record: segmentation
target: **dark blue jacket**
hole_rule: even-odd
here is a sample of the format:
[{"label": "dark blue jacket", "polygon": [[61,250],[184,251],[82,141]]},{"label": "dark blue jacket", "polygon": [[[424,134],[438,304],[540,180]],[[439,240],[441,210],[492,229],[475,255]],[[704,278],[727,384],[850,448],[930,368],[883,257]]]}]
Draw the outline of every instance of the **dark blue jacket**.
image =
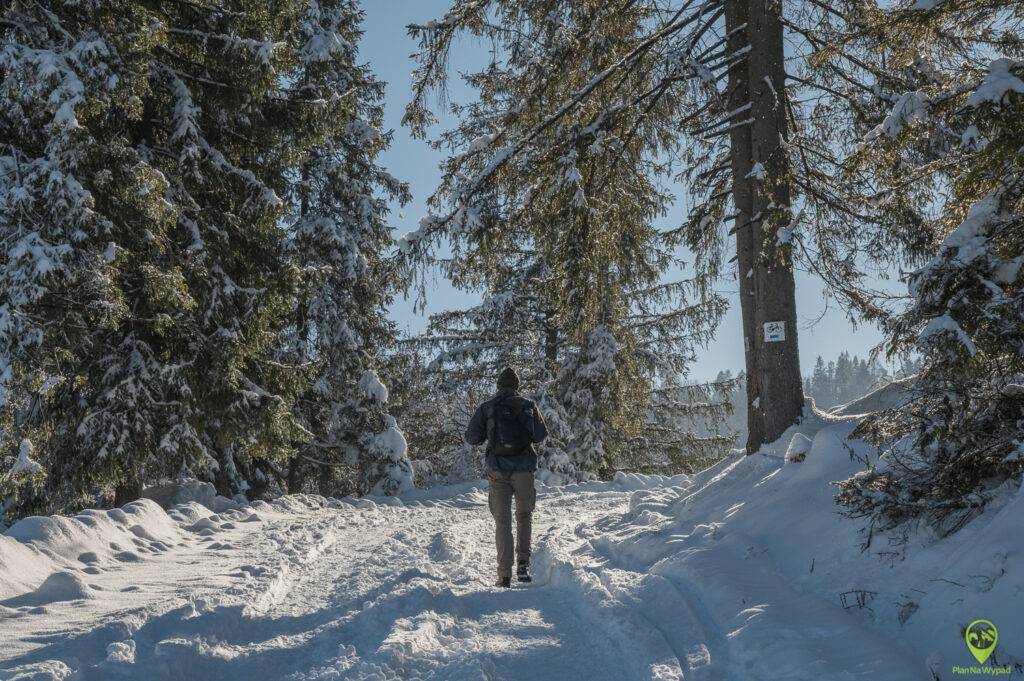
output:
[{"label": "dark blue jacket", "polygon": [[529,417],[529,426],[532,443],[541,443],[548,434],[543,418],[533,401],[518,395],[512,388],[502,388],[497,391],[495,397],[479,406],[470,421],[465,436],[467,442],[473,445],[479,445],[488,442],[486,460],[489,471],[498,472],[516,472],[523,471],[532,472],[537,469],[537,455],[535,447],[531,444],[521,455],[496,457],[492,452],[493,410],[496,403],[500,401],[519,405],[523,413]]}]

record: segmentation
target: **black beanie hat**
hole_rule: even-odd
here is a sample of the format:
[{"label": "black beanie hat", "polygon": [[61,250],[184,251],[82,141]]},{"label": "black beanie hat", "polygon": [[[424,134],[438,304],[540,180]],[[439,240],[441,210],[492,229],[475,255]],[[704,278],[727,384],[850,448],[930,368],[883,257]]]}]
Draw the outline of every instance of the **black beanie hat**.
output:
[{"label": "black beanie hat", "polygon": [[520,384],[519,378],[515,371],[510,367],[506,366],[500,374],[497,380],[497,386],[499,389],[506,388],[518,389]]}]

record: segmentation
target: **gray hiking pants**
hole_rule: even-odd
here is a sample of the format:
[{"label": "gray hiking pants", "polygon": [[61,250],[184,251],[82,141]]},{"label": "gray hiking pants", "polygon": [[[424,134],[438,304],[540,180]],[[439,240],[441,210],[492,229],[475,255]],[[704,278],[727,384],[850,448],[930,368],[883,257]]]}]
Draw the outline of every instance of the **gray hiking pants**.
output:
[{"label": "gray hiking pants", "polygon": [[496,523],[496,537],[498,577],[510,577],[512,573],[513,558],[512,511],[512,499],[515,498],[516,510],[516,526],[515,555],[517,561],[529,561],[532,523],[532,513],[535,507],[536,493],[533,472],[513,472],[509,473],[489,472],[489,509]]}]

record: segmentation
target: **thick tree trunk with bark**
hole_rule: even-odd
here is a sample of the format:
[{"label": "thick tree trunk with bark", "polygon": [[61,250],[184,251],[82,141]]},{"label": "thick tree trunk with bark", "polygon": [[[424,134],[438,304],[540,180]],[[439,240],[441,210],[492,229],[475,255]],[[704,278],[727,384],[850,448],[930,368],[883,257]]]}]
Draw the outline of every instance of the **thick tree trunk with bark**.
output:
[{"label": "thick tree trunk with bark", "polygon": [[756,451],[763,444],[778,439],[784,430],[799,420],[804,403],[797,342],[795,291],[792,251],[787,230],[792,220],[789,165],[785,145],[788,134],[786,118],[783,34],[780,0],[748,0],[748,35],[751,47],[748,64],[751,111],[751,149],[755,172],[751,183],[755,258],[753,270],[754,306],[754,344],[757,356],[755,371],[748,378],[748,392],[751,386],[757,393],[750,399],[748,452]]},{"label": "thick tree trunk with bark", "polygon": [[304,461],[299,455],[290,460],[287,468],[286,481],[286,486],[288,494],[296,494],[301,492],[305,481]]},{"label": "thick tree trunk with bark", "polygon": [[[735,211],[736,258],[744,340],[748,418],[747,452],[753,453],[766,443],[776,440],[786,428],[798,421],[802,413],[803,401],[796,328],[795,290],[791,245],[779,239],[779,230],[791,221],[789,171],[784,142],[787,135],[783,38],[779,0],[727,0],[725,11],[728,50],[734,61],[728,73],[727,106],[732,114],[730,124],[732,194]],[[746,60],[738,58],[749,47]],[[768,323],[774,331],[766,336]]]},{"label": "thick tree trunk with bark", "polygon": [[[751,126],[741,123],[751,116],[749,111],[735,116],[734,127],[730,133],[732,194],[736,217],[734,223],[736,243],[736,258],[744,342],[746,384],[748,415],[755,411],[751,404],[758,394],[754,381],[759,374],[757,370],[757,336],[755,331],[754,248],[755,226],[751,219],[753,212],[753,192],[750,174],[753,165],[751,149]],[[727,0],[725,16],[728,52],[732,55],[740,55],[749,43],[747,28],[748,18],[748,0]],[[748,67],[744,59],[736,59],[729,70],[726,96],[729,111],[735,112],[750,104],[750,93]],[[752,431],[748,416],[748,428]]]},{"label": "thick tree trunk with bark", "polygon": [[234,482],[228,472],[230,467],[234,465],[232,461],[232,449],[229,447],[218,451],[217,456],[218,467],[214,474],[214,478],[213,483],[218,495],[230,498],[241,490],[234,489]]}]

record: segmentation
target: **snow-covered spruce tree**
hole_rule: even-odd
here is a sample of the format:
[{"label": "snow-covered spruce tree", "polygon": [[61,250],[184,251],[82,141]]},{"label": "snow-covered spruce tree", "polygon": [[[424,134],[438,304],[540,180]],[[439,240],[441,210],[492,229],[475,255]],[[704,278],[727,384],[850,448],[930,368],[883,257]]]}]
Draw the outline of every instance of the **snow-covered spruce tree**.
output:
[{"label": "snow-covered spruce tree", "polygon": [[198,439],[188,420],[172,422],[178,406],[188,400],[186,340],[194,335],[190,312],[197,303],[186,288],[180,253],[172,241],[179,217],[177,206],[166,200],[171,183],[128,138],[149,124],[144,102],[152,96],[149,50],[155,36],[148,11],[131,3],[57,4],[49,9],[33,3],[12,3],[0,17],[0,226],[3,235],[0,340],[5,458],[33,448],[47,478],[47,492],[21,499],[20,510],[45,510],[110,485],[137,481],[141,469],[159,467],[162,436],[177,427],[179,447],[186,449]]},{"label": "snow-covered spruce tree", "polygon": [[[621,72],[619,81],[599,78],[629,53],[652,10],[637,6],[605,13],[593,2],[457,2],[443,21],[410,29],[422,39],[421,65],[405,121],[420,135],[432,119],[424,99],[430,90],[444,87],[446,54],[456,36],[464,31],[485,36],[496,42],[495,61],[466,78],[479,92],[478,101],[456,108],[461,124],[441,137],[437,145],[453,150],[433,205],[439,214],[425,218],[419,229],[403,238],[403,250],[409,262],[428,263],[430,248],[443,238],[453,245],[449,275],[456,284],[481,284],[496,301],[506,295],[505,281],[517,254],[531,254],[546,266],[519,292],[544,302],[562,339],[552,394],[566,411],[566,452],[574,470],[583,475],[608,474],[617,469],[638,467],[640,459],[656,454],[643,446],[653,388],[683,372],[692,346],[706,340],[723,307],[701,282],[663,283],[662,274],[675,263],[676,233],[661,233],[652,226],[671,200],[655,183],[670,171],[666,161],[679,101],[670,95],[656,102],[659,115],[646,118],[637,110],[619,110],[613,103],[620,88],[642,92],[658,83],[652,68]],[[592,96],[560,109],[562,96],[588,90]],[[498,333],[514,341],[528,335],[522,326],[503,329]],[[620,121],[622,128],[608,136],[605,118]],[[579,50],[563,60],[569,45]]]},{"label": "snow-covered spruce tree", "polygon": [[[304,272],[286,246],[285,218],[303,160],[332,134],[334,117],[346,104],[343,93],[312,97],[302,90],[308,54],[342,45],[342,35],[308,29],[313,5],[303,0],[278,3],[271,12],[265,3],[242,0],[224,8],[189,2],[8,3],[0,16],[0,167],[0,228],[3,234],[0,348],[6,457],[28,439],[47,478],[45,495],[36,496],[37,507],[51,509],[93,502],[116,486],[118,502],[137,496],[143,481],[185,472],[208,477],[219,467],[240,472],[250,486],[279,488],[283,476],[278,466],[311,434],[296,421],[292,406],[307,380],[305,366],[280,361],[281,331],[291,318]],[[380,447],[398,442],[385,425]]]},{"label": "snow-covered spruce tree", "polygon": [[395,286],[394,273],[380,257],[392,246],[387,199],[408,200],[408,188],[382,169],[375,159],[391,140],[382,132],[384,87],[357,58],[362,12],[354,0],[329,0],[310,4],[299,24],[304,43],[298,54],[302,68],[294,86],[297,96],[332,103],[310,124],[321,126],[323,139],[304,160],[292,193],[295,215],[289,226],[289,254],[307,270],[311,282],[301,296],[283,346],[293,362],[310,367],[310,383],[295,405],[295,415],[311,435],[287,465],[288,490],[314,489],[324,494],[393,493],[411,484],[412,467],[388,411],[388,391],[381,381],[381,351],[393,344],[395,332],[385,310]]},{"label": "snow-covered spruce tree", "polygon": [[955,531],[982,509],[992,489],[1009,480],[1018,480],[1024,470],[1024,156],[1024,31],[1024,17],[1019,4],[1002,2],[934,3],[920,1],[887,11],[877,9],[857,15],[863,29],[847,38],[851,44],[877,51],[876,68],[887,77],[875,89],[890,105],[890,111],[868,135],[855,161],[868,166],[878,178],[877,203],[893,202],[911,185],[926,185],[933,191],[922,218],[927,229],[942,238],[929,263],[909,275],[910,307],[888,324],[891,350],[915,349],[924,359],[911,396],[904,404],[869,418],[857,433],[885,446],[881,463],[841,484],[839,499],[852,515],[873,517],[874,526],[887,529],[910,519],[924,519],[946,532]]},{"label": "snow-covered spruce tree", "polygon": [[[453,40],[464,31],[488,36],[505,53],[531,65],[533,78],[518,94],[516,102],[542,114],[522,130],[505,127],[501,118],[481,126],[474,144],[457,147],[484,160],[449,194],[455,204],[452,217],[459,220],[463,209],[481,203],[495,180],[514,167],[535,169],[537,148],[543,146],[546,158],[567,157],[603,140],[623,143],[654,132],[666,149],[658,160],[675,162],[688,189],[690,212],[678,234],[693,253],[702,288],[723,277],[735,278],[740,285],[746,360],[749,452],[774,439],[800,416],[803,405],[795,329],[794,265],[800,264],[814,271],[852,314],[877,319],[885,316],[887,299],[864,285],[868,272],[884,273],[920,256],[929,236],[916,229],[895,228],[894,211],[877,219],[862,220],[862,205],[852,199],[848,188],[871,186],[866,174],[840,180],[844,151],[860,140],[855,131],[865,116],[859,80],[863,62],[857,55],[837,52],[831,33],[846,26],[826,2],[730,0],[607,3],[561,0],[509,4],[496,0],[457,0],[442,19],[413,30],[424,40],[414,98],[406,119],[416,128],[432,121],[422,98],[445,81],[446,56]],[[772,320],[786,323],[785,341],[766,342],[762,328]],[[566,88],[566,72],[589,69],[590,78]],[[420,238],[448,228],[449,219],[423,225]],[[835,67],[828,72],[811,67],[825,59]],[[505,73],[497,64],[490,73],[496,79]],[[735,235],[734,250],[725,244]],[[593,58],[601,49],[608,58]]]}]

